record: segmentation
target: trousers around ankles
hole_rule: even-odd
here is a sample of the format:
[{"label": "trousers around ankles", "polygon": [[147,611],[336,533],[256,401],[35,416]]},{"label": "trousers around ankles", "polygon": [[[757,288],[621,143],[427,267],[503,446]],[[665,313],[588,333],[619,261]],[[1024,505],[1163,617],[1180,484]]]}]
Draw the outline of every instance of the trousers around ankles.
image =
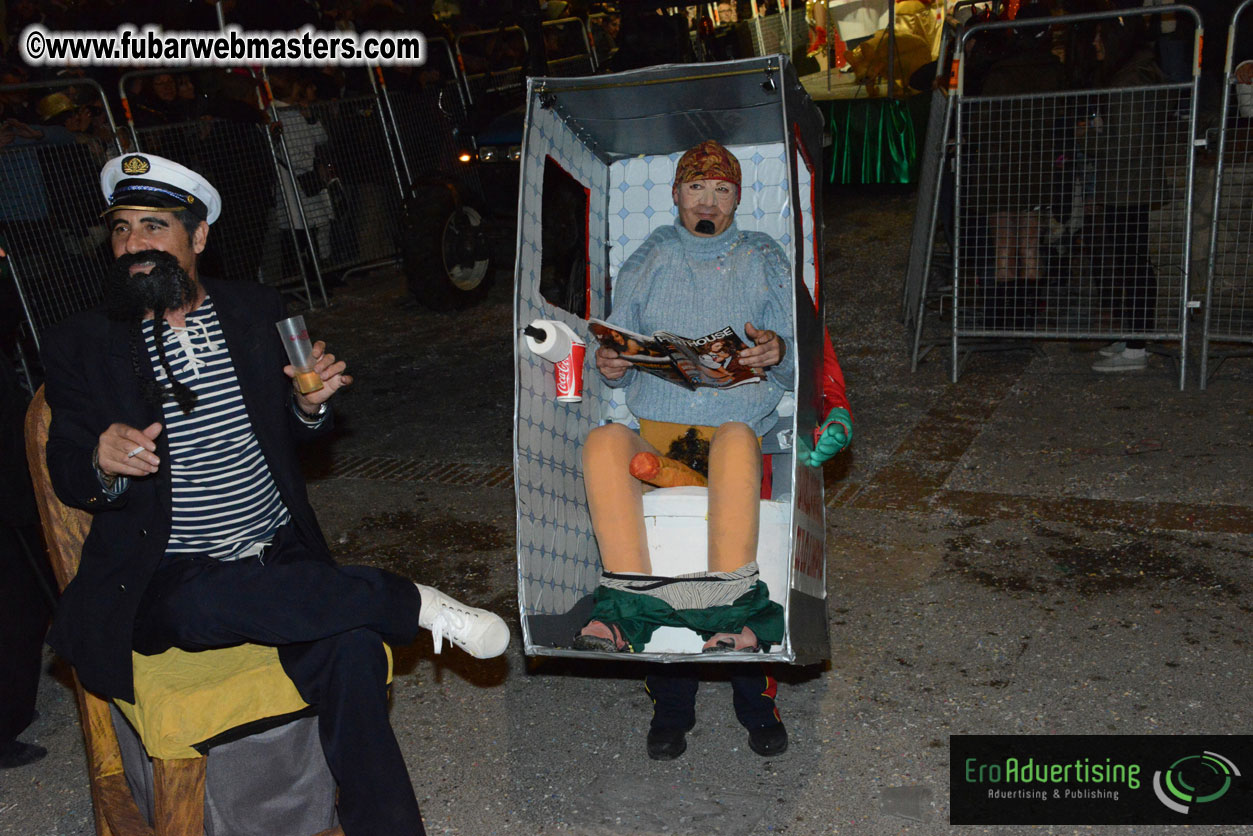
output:
[{"label": "trousers around ankles", "polygon": [[134,648],[145,655],[176,647],[193,651],[250,642],[277,646],[282,666],[304,700],[317,709],[321,744],[331,772],[339,787],[338,813],[346,836],[426,836],[402,753],[388,720],[387,667],[383,641],[410,644],[417,635],[420,594],[414,584],[403,577],[371,567],[337,566],[313,557],[297,542],[290,528],[283,528],[261,557],[225,562],[202,555],[168,555],[155,573],[141,602],[135,625]]}]

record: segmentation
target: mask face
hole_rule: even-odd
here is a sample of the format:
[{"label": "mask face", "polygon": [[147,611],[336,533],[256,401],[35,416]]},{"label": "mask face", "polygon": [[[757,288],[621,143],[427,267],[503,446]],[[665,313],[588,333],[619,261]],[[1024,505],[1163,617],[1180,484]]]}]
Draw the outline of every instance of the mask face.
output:
[{"label": "mask face", "polygon": [[694,234],[707,237],[719,234],[729,227],[733,219],[739,196],[739,188],[734,184],[724,180],[694,180],[674,185],[673,195],[683,226]]}]

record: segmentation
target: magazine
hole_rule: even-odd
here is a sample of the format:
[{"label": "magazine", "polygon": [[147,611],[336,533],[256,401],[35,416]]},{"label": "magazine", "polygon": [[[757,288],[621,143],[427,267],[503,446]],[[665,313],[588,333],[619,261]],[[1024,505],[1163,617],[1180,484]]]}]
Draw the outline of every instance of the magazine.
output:
[{"label": "magazine", "polygon": [[764,380],[765,373],[761,368],[742,366],[738,359],[739,353],[749,347],[729,326],[699,338],[689,338],[662,331],[646,336],[598,319],[589,319],[589,329],[593,338],[603,346],[617,352],[637,368],[690,390],[702,387],[727,389]]}]

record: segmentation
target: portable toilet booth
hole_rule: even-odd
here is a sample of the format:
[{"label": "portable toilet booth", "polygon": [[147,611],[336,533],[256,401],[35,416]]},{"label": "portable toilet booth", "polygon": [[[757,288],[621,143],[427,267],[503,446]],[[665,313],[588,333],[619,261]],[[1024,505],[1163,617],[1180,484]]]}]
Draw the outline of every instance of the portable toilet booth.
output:
[{"label": "portable toilet booth", "polygon": [[[729,62],[662,66],[590,78],[531,78],[522,148],[515,289],[515,468],[519,601],[526,654],[654,661],[778,661],[806,664],[829,658],[826,611],[823,486],[820,469],[796,461],[793,443],[811,446],[821,401],[822,325],[821,151],[823,121],[785,56],[776,55]],[[587,621],[602,569],[583,487],[581,449],[589,430],[609,420],[633,420],[596,371],[587,317],[612,320],[611,291],[618,268],[653,229],[673,223],[677,215],[671,192],[675,166],[685,149],[714,138],[734,153],[742,166],[742,196],[736,217],[739,228],[770,233],[790,257],[794,276],[794,319],[797,353],[793,400],[785,398],[777,426],[762,441],[774,487],[770,500],[763,499],[758,562],[772,598],[785,607],[785,639],[766,653],[701,653],[700,637],[685,629],[661,628],[640,653],[612,654],[572,649],[572,639]],[[671,487],[645,493],[645,515],[654,575],[704,570],[705,490]],[[560,321],[588,342],[580,400],[557,399],[554,364],[534,354],[522,332],[534,320]]]}]

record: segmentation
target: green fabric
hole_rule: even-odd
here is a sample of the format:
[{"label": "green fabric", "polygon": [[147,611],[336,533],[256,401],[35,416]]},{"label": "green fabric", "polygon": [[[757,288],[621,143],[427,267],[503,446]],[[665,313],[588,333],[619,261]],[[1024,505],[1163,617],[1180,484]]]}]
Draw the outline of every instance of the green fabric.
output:
[{"label": "green fabric", "polygon": [[707,640],[719,632],[739,633],[745,625],[753,630],[763,647],[781,642],[785,630],[783,606],[770,600],[767,585],[759,579],[749,591],[730,604],[700,609],[677,610],[662,600],[651,595],[600,587],[594,593],[591,619],[619,626],[630,652],[640,652],[659,626],[688,627]]},{"label": "green fabric", "polygon": [[840,407],[832,409],[822,427],[812,452],[802,445],[798,454],[803,464],[818,466],[826,462],[848,446],[852,437],[852,425],[851,416],[847,409]]},{"label": "green fabric", "polygon": [[833,143],[830,183],[888,183],[907,184],[912,182],[917,159],[915,120],[908,100],[876,98],[871,99],[837,100],[831,102],[830,126]]}]

